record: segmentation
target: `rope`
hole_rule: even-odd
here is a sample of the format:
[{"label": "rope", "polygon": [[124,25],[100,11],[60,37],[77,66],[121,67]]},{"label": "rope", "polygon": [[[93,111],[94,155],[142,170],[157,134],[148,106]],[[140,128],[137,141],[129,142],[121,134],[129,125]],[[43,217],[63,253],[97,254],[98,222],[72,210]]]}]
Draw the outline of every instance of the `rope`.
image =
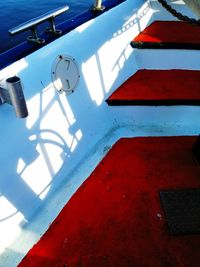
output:
[{"label": "rope", "polygon": [[174,16],[180,20],[183,21],[187,22],[194,25],[200,26],[200,19],[198,20],[197,20],[193,18],[191,18],[182,14],[183,13],[178,12],[167,3],[167,1],[163,0],[158,0],[159,3],[169,12]]}]

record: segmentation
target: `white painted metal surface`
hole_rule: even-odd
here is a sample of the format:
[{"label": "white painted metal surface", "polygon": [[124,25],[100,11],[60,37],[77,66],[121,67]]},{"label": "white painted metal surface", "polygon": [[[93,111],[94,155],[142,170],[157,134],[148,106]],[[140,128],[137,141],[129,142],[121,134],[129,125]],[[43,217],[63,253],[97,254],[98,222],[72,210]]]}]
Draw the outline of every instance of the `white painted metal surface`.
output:
[{"label": "white painted metal surface", "polygon": [[[127,0],[122,4],[98,17],[82,25],[66,35],[6,68],[0,72],[0,86],[4,86],[5,79],[13,75],[18,75],[22,81],[30,115],[24,120],[16,119],[10,106],[4,105],[0,106],[0,145],[1,149],[0,158],[1,173],[0,171],[0,267],[12,267],[17,265],[34,243],[38,240],[61,209],[80,185],[88,176],[104,155],[104,147],[110,146],[122,136],[192,135],[199,133],[200,117],[200,108],[187,106],[155,107],[108,107],[104,100],[129,77],[139,69],[146,68],[170,69],[176,66],[180,68],[199,69],[199,51],[160,51],[155,52],[151,51],[143,53],[132,49],[129,44],[133,37],[158,17],[162,19],[173,18],[169,15],[160,11],[153,0],[151,10],[149,2]],[[75,93],[70,95],[60,94],[53,86],[51,76],[53,62],[58,55],[69,55],[76,59],[80,72],[80,80]],[[181,1],[175,1],[179,6],[183,8]],[[191,12],[183,7],[186,12]],[[79,49],[81,44],[84,49]]]}]

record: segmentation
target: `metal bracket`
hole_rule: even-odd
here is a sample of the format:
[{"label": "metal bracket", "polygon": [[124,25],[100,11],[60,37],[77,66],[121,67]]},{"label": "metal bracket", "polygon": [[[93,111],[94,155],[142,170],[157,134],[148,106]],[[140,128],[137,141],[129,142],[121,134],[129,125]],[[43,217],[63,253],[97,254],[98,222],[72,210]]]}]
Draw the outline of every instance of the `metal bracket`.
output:
[{"label": "metal bracket", "polygon": [[1,87],[0,88],[0,105],[6,103],[12,105],[10,97],[8,90]]},{"label": "metal bracket", "polygon": [[40,44],[44,44],[45,42],[45,40],[41,38],[39,38],[36,30],[36,26],[33,26],[31,29],[31,31],[32,35],[28,37],[27,38],[28,41],[34,43]]},{"label": "metal bracket", "polygon": [[62,30],[58,29],[56,29],[55,25],[55,21],[54,17],[53,17],[49,19],[50,27],[46,29],[46,33],[49,33],[53,35],[61,35],[62,34]]},{"label": "metal bracket", "polygon": [[7,89],[0,87],[0,105],[5,103],[9,104],[13,106],[17,117],[22,118],[24,118],[28,116],[28,112],[26,102],[24,97],[24,93],[23,93],[21,81],[19,77],[15,76],[13,77],[11,77],[6,80],[7,88],[9,89]]}]

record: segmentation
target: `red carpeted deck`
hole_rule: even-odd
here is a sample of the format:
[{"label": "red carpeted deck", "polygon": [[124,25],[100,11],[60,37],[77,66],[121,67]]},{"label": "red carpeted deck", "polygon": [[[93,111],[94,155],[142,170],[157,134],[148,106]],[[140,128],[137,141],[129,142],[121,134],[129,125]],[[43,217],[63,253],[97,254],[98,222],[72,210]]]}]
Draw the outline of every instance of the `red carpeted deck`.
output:
[{"label": "red carpeted deck", "polygon": [[139,34],[131,43],[132,47],[141,48],[167,48],[171,49],[175,48],[180,49],[200,49],[200,27],[192,25],[186,22],[176,21],[155,21]]},{"label": "red carpeted deck", "polygon": [[139,70],[115,91],[106,101],[110,105],[200,105],[200,71],[182,70]]},{"label": "red carpeted deck", "polygon": [[191,151],[196,138],[192,137],[149,137],[143,138],[122,139],[118,141],[92,174],[84,183],[64,208],[46,233],[21,262],[20,267],[65,267],[83,266],[88,267],[101,267],[105,266],[118,267],[198,267],[200,260],[200,235],[174,236],[170,235],[160,202],[159,195],[160,190],[192,188],[200,188],[200,167],[196,164]]}]

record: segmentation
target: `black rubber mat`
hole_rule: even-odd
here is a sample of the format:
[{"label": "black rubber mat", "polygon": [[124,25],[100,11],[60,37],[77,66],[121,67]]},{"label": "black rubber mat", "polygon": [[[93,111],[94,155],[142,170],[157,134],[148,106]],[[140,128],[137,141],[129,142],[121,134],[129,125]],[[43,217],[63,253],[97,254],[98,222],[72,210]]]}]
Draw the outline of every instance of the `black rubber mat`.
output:
[{"label": "black rubber mat", "polygon": [[160,194],[161,202],[163,206],[167,221],[171,234],[176,235],[196,234],[200,234],[200,189],[190,189],[186,190],[179,190],[161,191]]}]

